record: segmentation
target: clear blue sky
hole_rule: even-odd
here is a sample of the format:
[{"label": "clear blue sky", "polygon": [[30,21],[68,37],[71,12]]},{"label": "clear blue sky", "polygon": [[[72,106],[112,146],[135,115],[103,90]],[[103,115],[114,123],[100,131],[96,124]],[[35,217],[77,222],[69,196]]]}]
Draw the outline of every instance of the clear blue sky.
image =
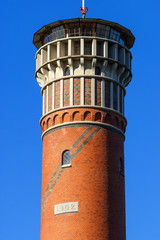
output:
[{"label": "clear blue sky", "polygon": [[[1,2],[1,12],[0,17],[1,27],[0,50],[1,82],[0,101],[1,105],[0,144],[0,154],[1,158],[0,169],[0,240],[40,240],[40,211],[42,146],[39,122],[41,115],[41,98],[40,89],[34,77],[35,67],[35,57],[36,49],[32,43],[33,35],[42,26],[57,20],[81,17],[79,9],[82,0],[53,0],[16,1],[6,0]],[[100,18],[111,21],[117,22],[130,29],[136,38],[135,44],[132,50],[133,58],[132,68],[133,78],[127,89],[125,101],[125,110],[128,123],[126,134],[125,149],[126,199],[127,240],[160,240],[160,129],[159,125],[160,111],[160,44],[160,4],[159,0],[147,1],[141,0],[129,1],[85,0],[89,10],[86,17],[93,18]]]}]

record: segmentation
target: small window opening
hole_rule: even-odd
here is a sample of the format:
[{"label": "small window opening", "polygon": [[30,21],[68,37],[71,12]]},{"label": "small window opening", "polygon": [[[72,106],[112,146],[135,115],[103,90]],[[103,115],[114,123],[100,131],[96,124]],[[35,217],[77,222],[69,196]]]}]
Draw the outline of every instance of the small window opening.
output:
[{"label": "small window opening", "polygon": [[79,41],[75,41],[74,44],[74,55],[80,55],[80,42]]},{"label": "small window opening", "polygon": [[95,70],[95,75],[101,75],[101,72],[99,67],[96,67]]},{"label": "small window opening", "polygon": [[103,56],[103,42],[97,42],[97,55],[99,56]]},{"label": "small window opening", "polygon": [[65,56],[69,55],[68,54],[68,43],[65,43]]},{"label": "small window opening", "polygon": [[85,41],[84,48],[84,54],[87,55],[91,55],[92,53],[92,41]]},{"label": "small window opening", "polygon": [[120,158],[119,163],[119,171],[122,175],[123,173],[123,163],[122,158]]},{"label": "small window opening", "polygon": [[70,74],[70,68],[68,66],[65,70],[65,76],[69,76]]},{"label": "small window opening", "polygon": [[65,166],[70,166],[71,164],[71,152],[69,150],[65,150],[67,151],[63,152],[62,159],[62,165]]}]

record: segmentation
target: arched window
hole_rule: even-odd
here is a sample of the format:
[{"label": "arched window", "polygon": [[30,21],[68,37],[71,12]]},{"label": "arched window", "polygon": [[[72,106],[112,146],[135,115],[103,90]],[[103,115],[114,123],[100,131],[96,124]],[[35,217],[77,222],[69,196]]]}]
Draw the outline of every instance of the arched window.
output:
[{"label": "arched window", "polygon": [[63,152],[62,159],[62,165],[71,165],[71,152],[68,150],[67,150]]},{"label": "arched window", "polygon": [[101,71],[99,67],[96,67],[95,70],[95,75],[101,75]]},{"label": "arched window", "polygon": [[70,74],[70,68],[68,66],[65,70],[65,76],[69,76]]}]

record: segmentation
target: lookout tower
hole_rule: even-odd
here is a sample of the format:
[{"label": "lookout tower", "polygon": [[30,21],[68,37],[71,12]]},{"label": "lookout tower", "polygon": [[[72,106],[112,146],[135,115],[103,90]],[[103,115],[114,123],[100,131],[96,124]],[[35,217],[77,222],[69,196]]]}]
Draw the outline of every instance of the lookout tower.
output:
[{"label": "lookout tower", "polygon": [[132,77],[131,68],[131,61],[132,57],[129,49],[133,46],[134,37],[129,30],[116,23],[98,19],[78,18],[58,21],[45,26],[35,33],[33,41],[38,50],[36,54],[36,71],[35,76],[40,86],[43,99],[43,113],[40,122],[42,133],[43,146],[42,179],[41,218],[41,240],[117,240],[125,240],[125,188],[124,165],[124,147],[126,120],[124,113],[124,105],[125,89]]}]

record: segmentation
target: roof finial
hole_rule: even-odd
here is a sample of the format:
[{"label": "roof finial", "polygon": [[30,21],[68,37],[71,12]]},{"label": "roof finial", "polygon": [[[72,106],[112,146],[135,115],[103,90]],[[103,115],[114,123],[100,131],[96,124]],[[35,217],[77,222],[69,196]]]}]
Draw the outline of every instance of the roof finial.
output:
[{"label": "roof finial", "polygon": [[85,0],[82,0],[82,8],[81,6],[80,10],[82,14],[82,18],[85,18],[86,14],[86,13],[88,10],[87,6],[85,9]]}]

